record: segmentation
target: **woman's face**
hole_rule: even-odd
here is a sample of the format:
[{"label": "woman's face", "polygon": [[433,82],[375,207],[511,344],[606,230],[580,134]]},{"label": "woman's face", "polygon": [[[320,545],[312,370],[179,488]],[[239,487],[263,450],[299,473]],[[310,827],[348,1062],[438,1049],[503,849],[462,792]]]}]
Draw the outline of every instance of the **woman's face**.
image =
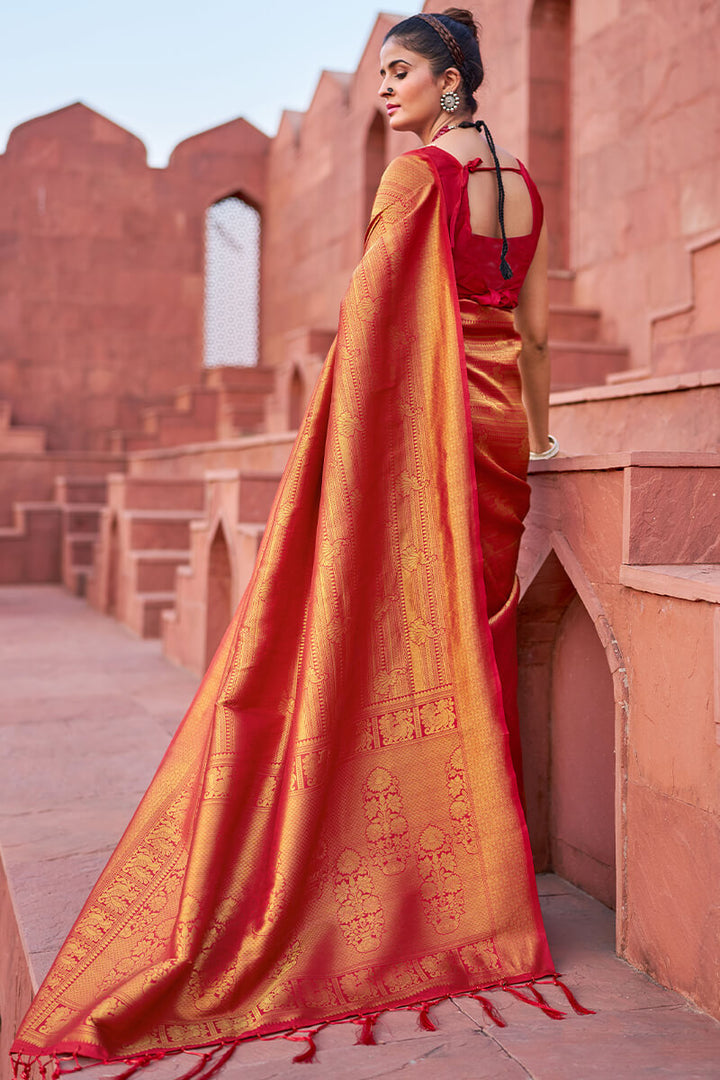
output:
[{"label": "woman's face", "polygon": [[422,136],[437,119],[441,112],[440,99],[443,92],[447,73],[437,78],[432,74],[429,61],[421,55],[406,48],[396,38],[390,38],[383,46],[380,53],[381,83],[378,93],[385,102],[390,127],[397,131],[412,131]]}]

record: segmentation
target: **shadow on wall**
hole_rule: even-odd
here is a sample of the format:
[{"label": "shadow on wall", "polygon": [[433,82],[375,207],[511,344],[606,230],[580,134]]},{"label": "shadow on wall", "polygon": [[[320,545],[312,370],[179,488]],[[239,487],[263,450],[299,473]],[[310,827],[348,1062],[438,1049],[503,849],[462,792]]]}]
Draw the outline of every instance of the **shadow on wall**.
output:
[{"label": "shadow on wall", "polygon": [[571,87],[571,0],[535,0],[532,10],[530,27],[529,136],[529,166],[542,194],[549,227],[549,266],[555,270],[569,267],[569,146]]},{"label": "shadow on wall", "polygon": [[604,648],[588,612],[555,553],[550,553],[520,602],[518,622],[519,697],[529,832],[537,871],[553,870],[614,909],[616,896],[615,823],[615,707],[613,682]]}]

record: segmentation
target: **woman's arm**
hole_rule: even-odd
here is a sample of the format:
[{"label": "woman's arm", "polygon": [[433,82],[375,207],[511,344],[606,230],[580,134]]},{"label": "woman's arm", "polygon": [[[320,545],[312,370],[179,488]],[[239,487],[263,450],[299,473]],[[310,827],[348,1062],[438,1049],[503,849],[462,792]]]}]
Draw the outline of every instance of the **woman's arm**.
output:
[{"label": "woman's arm", "polygon": [[520,292],[518,305],[514,312],[515,327],[520,335],[522,344],[519,359],[523,401],[528,418],[530,446],[531,452],[540,453],[548,449],[550,362],[548,347],[548,284],[547,280],[548,242],[546,223],[543,223],[536,251]]}]

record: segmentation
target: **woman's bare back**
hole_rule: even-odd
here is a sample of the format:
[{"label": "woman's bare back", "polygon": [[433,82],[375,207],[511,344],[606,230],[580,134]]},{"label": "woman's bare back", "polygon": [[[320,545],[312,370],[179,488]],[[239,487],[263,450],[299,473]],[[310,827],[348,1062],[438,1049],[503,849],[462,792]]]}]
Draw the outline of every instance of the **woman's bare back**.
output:
[{"label": "woman's bare back", "polygon": [[[470,174],[468,180],[468,198],[471,228],[474,233],[485,236],[501,237],[498,210],[498,191],[493,158],[487,140],[475,128],[458,128],[445,133],[436,140],[435,144],[454,156],[463,165],[478,158],[482,159],[482,169]],[[495,147],[503,174],[503,183],[505,194],[504,214],[506,235],[510,237],[526,235],[531,232],[533,223],[532,204],[527,186],[520,173],[507,170],[519,168],[517,159],[500,147]]]}]

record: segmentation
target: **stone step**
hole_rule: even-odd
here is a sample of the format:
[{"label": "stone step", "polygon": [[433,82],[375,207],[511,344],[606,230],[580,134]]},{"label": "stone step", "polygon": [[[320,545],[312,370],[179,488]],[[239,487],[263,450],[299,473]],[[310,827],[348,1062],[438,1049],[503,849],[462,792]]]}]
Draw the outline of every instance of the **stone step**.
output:
[{"label": "stone step", "polygon": [[174,592],[176,572],[179,567],[187,565],[190,555],[189,550],[150,549],[130,552],[130,557],[133,564],[133,575],[134,587],[141,593]]},{"label": "stone step", "polygon": [[56,502],[67,504],[81,504],[85,506],[100,506],[105,503],[107,492],[107,482],[105,477],[83,477],[59,476],[54,479],[54,497]]},{"label": "stone step", "polygon": [[61,534],[61,515],[59,506],[49,502],[28,502],[14,503],[13,510],[13,525],[0,527],[0,584],[45,583],[61,581],[60,538]]},{"label": "stone step", "polygon": [[559,304],[566,305],[572,304],[573,299],[575,276],[573,272],[569,270],[550,269],[548,273],[549,301],[551,305]]},{"label": "stone step", "polygon": [[218,423],[218,434],[220,438],[230,438],[245,435],[259,434],[264,430],[265,420],[265,413],[264,408],[238,404],[227,403],[222,407]]},{"label": "stone step", "polygon": [[551,304],[549,311],[549,336],[553,341],[560,340],[571,342],[595,342],[599,339],[601,316],[600,309],[574,307],[573,305],[557,304]]},{"label": "stone step", "polygon": [[175,550],[190,548],[190,523],[203,516],[194,511],[164,511],[132,510],[125,513],[125,517],[128,523],[128,541],[130,550],[164,549]]},{"label": "stone step", "polygon": [[67,559],[69,566],[79,565],[88,567],[92,565],[94,544],[98,534],[89,534],[85,532],[65,532],[63,536],[63,560]]},{"label": "stone step", "polygon": [[115,453],[120,453],[154,449],[157,444],[157,440],[151,435],[141,430],[130,431],[120,430],[114,430],[110,432],[109,447],[110,452]]},{"label": "stone step", "polygon": [[551,340],[550,344],[551,370],[551,390],[561,391],[604,384],[608,374],[628,368],[629,353],[626,347],[587,342],[571,342]]},{"label": "stone step", "polygon": [[188,510],[201,511],[204,507],[204,482],[200,479],[161,477],[115,476],[110,485],[110,504],[118,509],[133,510],[181,511]]},{"label": "stone step", "polygon": [[131,627],[143,638],[160,638],[162,613],[173,608],[175,603],[175,592],[171,591],[140,592],[135,595],[135,602],[140,614],[138,626]]},{"label": "stone step", "polygon": [[219,389],[200,386],[179,387],[175,394],[173,406],[176,413],[191,414],[196,421],[212,425],[216,424],[220,395]]},{"label": "stone step", "polygon": [[208,387],[221,388],[225,390],[240,390],[248,394],[269,394],[274,390],[275,370],[270,367],[217,367],[203,369],[203,384]]},{"label": "stone step", "polygon": [[216,441],[217,437],[217,425],[210,427],[189,422],[183,424],[179,423],[163,424],[158,436],[157,447],[167,449],[182,446],[206,443]]},{"label": "stone step", "polygon": [[69,533],[97,534],[99,530],[99,519],[103,508],[101,505],[84,503],[60,504],[64,519],[64,528]]},{"label": "stone step", "polygon": [[160,413],[153,409],[144,418],[144,434],[154,435],[158,445],[176,445],[186,442],[208,441],[214,437],[216,426],[216,420],[206,421],[202,418],[197,418],[191,413],[173,411]]},{"label": "stone step", "polygon": [[684,564],[620,565],[620,583],[637,591],[678,598],[693,601],[704,601],[720,605],[720,563],[694,563]]},{"label": "stone step", "polygon": [[720,415],[720,372],[681,373],[677,376],[608,382],[604,385],[553,394],[551,398],[550,429],[558,438],[563,452],[571,454],[604,454],[621,451],[646,452],[650,451],[712,453],[717,452],[717,427],[702,422],[703,416]]}]

